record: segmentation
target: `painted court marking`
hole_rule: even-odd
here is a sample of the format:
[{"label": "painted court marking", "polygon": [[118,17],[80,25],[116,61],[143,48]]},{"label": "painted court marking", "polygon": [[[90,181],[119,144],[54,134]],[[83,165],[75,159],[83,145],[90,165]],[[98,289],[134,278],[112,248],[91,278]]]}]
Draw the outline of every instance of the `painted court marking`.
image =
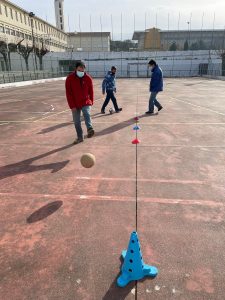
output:
[{"label": "painted court marking", "polygon": [[[18,193],[0,193],[1,196],[6,196],[6,198],[2,197],[2,201],[4,200],[9,201],[19,197],[26,198],[30,200],[31,198],[36,199],[37,197],[41,198],[50,199],[58,199],[71,202],[73,200],[80,200],[103,201],[107,201],[130,202],[135,202],[135,197],[117,196],[88,195],[82,194],[77,195],[71,194],[31,194],[25,193],[27,194],[20,193],[18,196]],[[215,208],[218,207],[225,207],[225,203],[221,202],[216,202],[211,200],[189,199],[180,199],[160,198],[138,197],[138,202],[149,203],[179,205],[203,206]]]},{"label": "painted court marking", "polygon": [[182,100],[174,97],[169,96],[169,98],[183,103],[191,105],[191,106],[203,109],[217,114],[220,115],[225,116],[225,113],[223,113],[213,110],[209,108],[208,108],[198,105]]},{"label": "painted court marking", "polygon": [[[165,179],[138,179],[139,182],[145,182],[158,183],[162,183],[187,184],[197,184],[202,185],[209,184],[209,181],[190,180],[181,180],[173,179],[169,180]],[[76,180],[86,180],[105,181],[130,181],[132,182],[136,180],[135,178],[111,178],[103,177],[105,178],[93,177],[75,177]]]}]

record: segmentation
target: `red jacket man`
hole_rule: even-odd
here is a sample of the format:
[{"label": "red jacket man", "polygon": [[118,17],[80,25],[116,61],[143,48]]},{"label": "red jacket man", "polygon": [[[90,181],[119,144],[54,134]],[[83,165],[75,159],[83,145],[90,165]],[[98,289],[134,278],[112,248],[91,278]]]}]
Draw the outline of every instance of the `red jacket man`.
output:
[{"label": "red jacket man", "polygon": [[81,125],[81,121],[80,116],[82,111],[87,129],[87,137],[90,138],[94,135],[94,130],[92,125],[90,113],[91,111],[91,106],[93,105],[94,99],[93,84],[92,79],[85,71],[85,64],[82,62],[78,62],[74,73],[69,74],[66,80],[66,94],[69,107],[72,111],[73,119],[75,127],[77,134],[77,139],[74,143],[76,144],[84,141],[83,131]]}]

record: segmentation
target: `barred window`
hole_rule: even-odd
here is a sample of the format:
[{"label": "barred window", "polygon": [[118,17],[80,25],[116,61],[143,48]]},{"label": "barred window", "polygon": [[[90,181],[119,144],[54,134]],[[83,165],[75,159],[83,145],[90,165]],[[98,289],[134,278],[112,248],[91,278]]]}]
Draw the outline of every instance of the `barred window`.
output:
[{"label": "barred window", "polygon": [[8,10],[6,5],[5,7],[5,14],[7,18],[8,16]]}]

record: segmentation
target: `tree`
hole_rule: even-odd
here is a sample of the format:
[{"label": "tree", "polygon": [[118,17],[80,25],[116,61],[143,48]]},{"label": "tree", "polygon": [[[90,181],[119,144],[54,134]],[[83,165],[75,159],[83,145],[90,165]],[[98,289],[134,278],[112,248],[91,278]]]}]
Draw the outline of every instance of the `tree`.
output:
[{"label": "tree", "polygon": [[184,44],[184,51],[190,50],[189,49],[189,45],[187,39]]},{"label": "tree", "polygon": [[135,43],[135,42],[131,40],[117,41],[112,41],[111,39],[110,44],[110,50],[113,51],[130,51],[132,49],[136,49],[137,47],[137,43]]},{"label": "tree", "polygon": [[17,44],[17,50],[18,54],[19,54],[24,58],[26,66],[26,70],[29,71],[29,65],[28,61],[30,54],[33,50],[33,47],[28,46],[28,43],[26,46],[22,45],[21,44],[23,40],[21,41]]},{"label": "tree", "polygon": [[8,57],[8,52],[9,52],[7,43],[3,41],[0,41],[0,52],[2,55],[6,66],[6,70],[9,71],[10,71],[10,69]]},{"label": "tree", "polygon": [[170,51],[176,51],[177,50],[177,46],[176,42],[174,42],[170,45],[169,50]]},{"label": "tree", "polygon": [[197,42],[193,43],[192,43],[190,47],[190,50],[199,50],[200,48],[199,47],[199,43]]},{"label": "tree", "polygon": [[40,70],[43,70],[43,56],[47,54],[50,51],[45,47],[44,46],[44,42],[42,38],[41,43],[41,48],[35,48],[35,55],[39,58]]},{"label": "tree", "polygon": [[222,76],[225,76],[225,50],[221,53],[222,63]]},{"label": "tree", "polygon": [[9,43],[8,46],[8,58],[10,70],[12,70],[11,61],[11,54],[12,52],[16,52],[17,48],[17,45],[13,43]]},{"label": "tree", "polygon": [[207,48],[205,42],[202,40],[200,40],[199,43],[199,50],[206,50]]},{"label": "tree", "polygon": [[221,49],[221,50],[216,51],[219,56],[221,57],[222,61],[222,76],[225,76],[225,49]]}]

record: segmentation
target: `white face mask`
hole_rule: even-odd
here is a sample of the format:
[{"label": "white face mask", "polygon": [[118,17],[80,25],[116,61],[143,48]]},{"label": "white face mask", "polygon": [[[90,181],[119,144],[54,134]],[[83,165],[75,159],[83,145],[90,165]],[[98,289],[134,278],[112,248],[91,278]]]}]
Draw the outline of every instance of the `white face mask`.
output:
[{"label": "white face mask", "polygon": [[85,72],[78,71],[76,72],[78,77],[81,78],[84,76]]}]

